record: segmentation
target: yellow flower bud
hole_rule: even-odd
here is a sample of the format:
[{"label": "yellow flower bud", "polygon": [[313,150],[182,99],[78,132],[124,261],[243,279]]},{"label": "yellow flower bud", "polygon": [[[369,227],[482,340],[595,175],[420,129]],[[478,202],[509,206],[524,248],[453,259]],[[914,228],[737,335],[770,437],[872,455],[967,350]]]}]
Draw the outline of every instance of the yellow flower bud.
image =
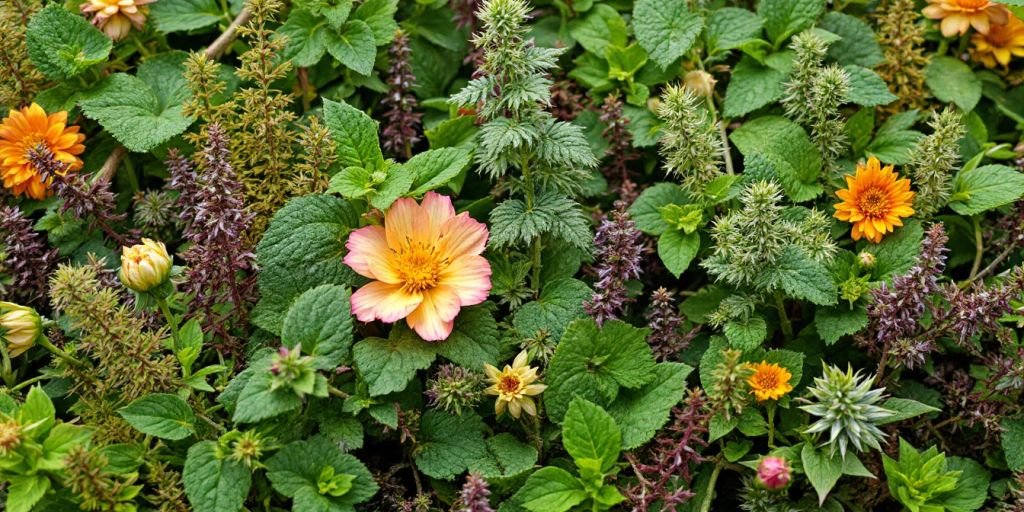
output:
[{"label": "yellow flower bud", "polygon": [[172,260],[163,243],[144,238],[141,244],[130,247],[123,247],[122,252],[120,278],[123,284],[130,289],[139,292],[146,292],[164,283],[168,278],[171,270]]},{"label": "yellow flower bud", "polygon": [[705,97],[709,97],[713,94],[717,80],[710,74],[702,70],[694,70],[689,72],[685,75],[684,82],[687,88],[693,93],[698,96]]},{"label": "yellow flower bud", "polygon": [[873,268],[876,262],[876,258],[874,254],[866,251],[861,251],[857,256],[860,264],[862,268],[869,269]]},{"label": "yellow flower bud", "polygon": [[0,302],[0,336],[6,344],[7,350],[11,357],[16,357],[34,346],[40,336],[42,328],[42,321],[37,312],[31,308],[8,302]]}]

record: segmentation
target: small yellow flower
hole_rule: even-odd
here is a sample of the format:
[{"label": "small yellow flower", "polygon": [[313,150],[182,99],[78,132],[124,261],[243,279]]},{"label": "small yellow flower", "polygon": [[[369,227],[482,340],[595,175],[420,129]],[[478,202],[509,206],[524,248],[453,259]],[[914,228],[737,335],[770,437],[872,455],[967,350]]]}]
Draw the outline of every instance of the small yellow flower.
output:
[{"label": "small yellow flower", "polygon": [[970,53],[972,59],[983,64],[987,68],[994,68],[998,65],[1008,67],[1012,57],[1024,57],[1024,22],[1011,14],[1008,23],[1004,25],[993,25],[987,34],[979,33],[972,35],[971,40],[972,46]]},{"label": "small yellow flower", "polygon": [[1009,11],[1003,6],[993,1],[987,0],[928,0],[929,5],[924,8],[922,12],[926,17],[935,20],[941,20],[940,27],[943,36],[948,37],[966,34],[970,27],[974,27],[979,33],[988,33],[992,26],[1006,24],[1009,16]]},{"label": "small yellow flower", "polygon": [[92,23],[109,37],[117,42],[127,36],[133,26],[137,30],[143,29],[148,11],[147,5],[157,0],[88,0],[81,5],[81,11],[86,14],[95,13],[92,19]]},{"label": "small yellow flower", "polygon": [[532,417],[537,414],[536,405],[532,397],[540,394],[547,388],[544,384],[534,383],[538,378],[536,368],[528,366],[528,351],[522,351],[516,357],[511,366],[507,365],[500,371],[495,367],[489,364],[485,364],[485,371],[492,385],[486,389],[486,393],[497,396],[495,404],[495,412],[500,417],[507,409],[513,417],[519,418],[523,410]]},{"label": "small yellow flower", "polygon": [[758,402],[769,400],[778,400],[791,391],[793,387],[790,383],[792,376],[788,370],[774,363],[769,364],[766,360],[760,363],[747,365],[753,372],[747,381]]},{"label": "small yellow flower", "polygon": [[35,345],[42,331],[42,321],[37,312],[31,308],[8,302],[0,302],[0,337],[4,340],[10,357],[17,357]]},{"label": "small yellow flower", "polygon": [[122,252],[120,278],[125,286],[137,292],[146,292],[164,283],[170,275],[172,260],[162,242],[157,242],[143,237],[141,244],[130,247],[123,247]]},{"label": "small yellow flower", "polygon": [[879,243],[886,232],[893,232],[895,226],[903,226],[901,219],[915,214],[912,204],[915,194],[910,189],[910,179],[900,179],[891,165],[882,168],[878,159],[872,156],[866,164],[858,164],[855,175],[845,177],[848,187],[837,191],[836,196],[844,202],[833,205],[836,211],[834,215],[838,220],[853,223],[851,235],[854,240],[865,238],[874,243]]}]

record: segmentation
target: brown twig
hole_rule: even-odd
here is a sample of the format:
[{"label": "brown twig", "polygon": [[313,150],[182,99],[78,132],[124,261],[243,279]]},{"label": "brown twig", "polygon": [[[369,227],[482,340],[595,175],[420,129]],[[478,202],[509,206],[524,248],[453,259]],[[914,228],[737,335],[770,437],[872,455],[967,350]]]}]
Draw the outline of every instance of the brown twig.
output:
[{"label": "brown twig", "polygon": [[234,40],[236,38],[238,29],[249,20],[251,13],[247,7],[242,9],[223,33],[212,43],[207,48],[204,53],[208,59],[217,60]]}]

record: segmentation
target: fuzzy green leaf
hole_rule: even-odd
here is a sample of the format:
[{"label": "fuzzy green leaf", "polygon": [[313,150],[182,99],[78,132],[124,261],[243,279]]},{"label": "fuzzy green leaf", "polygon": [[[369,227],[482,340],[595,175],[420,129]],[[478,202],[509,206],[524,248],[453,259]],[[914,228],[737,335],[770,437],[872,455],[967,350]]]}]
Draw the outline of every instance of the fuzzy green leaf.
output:
[{"label": "fuzzy green leaf", "polygon": [[606,51],[609,46],[623,47],[627,45],[628,39],[628,31],[626,22],[622,17],[613,7],[603,4],[597,4],[581,19],[572,21],[569,25],[570,34],[586,50],[598,56],[604,56]]},{"label": "fuzzy green leaf", "polygon": [[336,102],[325,98],[324,103],[324,119],[337,145],[339,164],[343,167],[360,167],[369,171],[382,169],[384,165],[384,160],[379,144],[377,132],[377,123],[364,112],[355,108],[344,102]]},{"label": "fuzzy green leaf", "polygon": [[829,56],[842,65],[854,65],[872,68],[883,62],[884,58],[879,44],[874,33],[869,25],[857,17],[840,12],[834,11],[824,15],[818,23],[818,27],[840,36],[840,40],[833,42],[829,47]]},{"label": "fuzzy green leaf", "polygon": [[551,192],[542,194],[536,198],[532,208],[528,208],[523,201],[516,199],[507,199],[490,212],[491,228],[489,246],[497,249],[530,243],[534,238],[548,233],[579,249],[590,250],[593,242],[588,219],[582,212],[578,203],[563,195]]},{"label": "fuzzy green leaf", "polygon": [[849,77],[850,88],[846,100],[856,104],[867,107],[886,105],[899,98],[890,92],[884,80],[872,70],[856,65],[849,65],[844,68]]},{"label": "fuzzy green leaf", "polygon": [[223,15],[216,0],[173,0],[171,1],[158,1],[149,5],[150,15],[157,30],[164,33],[197,30],[212,26],[223,20]]},{"label": "fuzzy green leaf", "polygon": [[645,189],[629,208],[628,212],[639,230],[647,234],[657,236],[667,231],[670,227],[663,217],[660,208],[671,204],[682,205],[690,203],[689,198],[679,185],[671,183],[657,183]]},{"label": "fuzzy green leaf", "polygon": [[689,50],[703,29],[705,19],[698,13],[690,12],[686,2],[666,2],[659,0],[638,0],[634,5],[633,24],[637,39],[650,56],[664,70]]},{"label": "fuzzy green leaf", "polygon": [[261,299],[253,310],[253,324],[280,335],[286,313],[295,299],[304,291],[325,284],[343,284],[352,286],[359,282],[359,277],[341,261],[346,251],[344,242],[350,230],[359,224],[358,215],[350,204],[343,199],[324,195],[299,197],[290,201],[274,215],[270,225],[256,249],[257,260],[261,269],[258,277]]},{"label": "fuzzy green leaf", "polygon": [[833,305],[838,302],[838,291],[829,272],[822,264],[811,259],[795,246],[786,246],[773,268],[765,269],[761,277],[761,283],[777,282],[783,291],[790,297],[809,301],[815,304],[823,306]]},{"label": "fuzzy green leaf", "polygon": [[[352,455],[343,453],[333,444],[321,436],[308,441],[295,441],[285,446],[266,462],[268,478],[277,492],[294,500],[293,511],[341,512],[354,512],[356,504],[369,500],[377,492],[378,487],[372,475],[362,462]],[[351,487],[339,496],[320,493],[319,483],[324,470],[331,467],[334,475],[348,475],[355,478],[350,479]]]},{"label": "fuzzy green leaf", "polygon": [[522,442],[509,433],[501,433],[486,440],[487,457],[469,462],[470,470],[481,473],[485,478],[510,477],[516,476],[524,473],[530,469],[536,464],[538,457],[538,451],[532,446]]},{"label": "fuzzy green leaf", "polygon": [[213,441],[202,441],[193,445],[189,448],[182,475],[185,491],[195,512],[236,512],[241,509],[248,494],[252,483],[251,471],[240,462],[218,457],[217,452],[217,443]]},{"label": "fuzzy green leaf", "polygon": [[434,344],[437,353],[446,359],[464,367],[481,369],[485,363],[494,363],[498,358],[501,347],[498,331],[498,327],[492,313],[494,306],[492,302],[485,304],[462,309],[455,320],[453,329],[449,337],[445,340]]},{"label": "fuzzy green leaf", "polygon": [[51,4],[34,15],[28,24],[24,37],[32,63],[46,76],[54,80],[64,80],[76,76],[95,64],[105,61],[112,47],[112,40],[79,15],[71,13],[60,4]]},{"label": "fuzzy green leaf", "polygon": [[475,413],[467,412],[460,415],[452,415],[436,409],[430,409],[424,413],[421,419],[417,445],[413,455],[417,468],[425,474],[433,478],[450,480],[467,469],[477,461],[483,460],[488,456],[487,446],[484,440],[485,425],[480,417]]},{"label": "fuzzy green leaf", "polygon": [[273,355],[269,354],[249,364],[251,373],[247,374],[243,373],[236,376],[242,386],[238,396],[232,420],[237,423],[253,423],[282,414],[300,407],[303,399],[291,389],[286,387],[273,389],[272,384],[273,375],[271,369]]},{"label": "fuzzy green leaf", "polygon": [[361,75],[368,76],[373,70],[373,66],[376,56],[375,36],[372,29],[365,22],[358,20],[349,20],[342,27],[340,31],[326,31],[324,36],[327,51],[339,62]]},{"label": "fuzzy green leaf", "polygon": [[541,330],[556,338],[560,337],[567,326],[574,320],[585,316],[583,302],[592,296],[592,291],[584,282],[570,278],[562,278],[545,283],[540,296],[537,300],[525,304],[517,310],[513,319],[513,324],[520,335],[529,337],[536,336]]},{"label": "fuzzy green leaf", "polygon": [[700,236],[698,232],[688,234],[681,230],[670,230],[663,233],[659,238],[657,248],[659,257],[664,264],[667,270],[677,278],[688,268],[700,249]]},{"label": "fuzzy green leaf", "polygon": [[973,215],[1012,203],[1024,195],[1024,174],[1011,167],[1003,165],[987,165],[958,173],[954,182],[954,191],[950,199],[949,205],[953,210],[962,215]]},{"label": "fuzzy green leaf", "polygon": [[745,42],[756,39],[760,36],[763,28],[763,20],[754,13],[746,9],[734,7],[725,7],[714,10],[708,18],[706,33],[706,39],[709,53],[713,53],[738,48]]},{"label": "fuzzy green leaf", "polygon": [[865,308],[862,304],[858,304],[851,308],[848,303],[841,303],[834,306],[826,306],[817,308],[815,318],[815,327],[821,339],[829,345],[836,343],[841,337],[854,334],[867,326],[868,320]]},{"label": "fuzzy green leaf", "polygon": [[411,171],[414,177],[410,195],[419,196],[428,191],[437,189],[446,185],[470,164],[470,154],[467,150],[456,148],[441,148],[430,150],[417,154],[402,165]]},{"label": "fuzzy green leaf", "polygon": [[748,56],[744,56],[734,68],[732,78],[727,86],[724,107],[724,115],[731,117],[741,117],[760,108],[780,100],[785,94],[785,88],[786,74],[779,70],[760,63]]},{"label": "fuzzy green leaf", "polygon": [[195,424],[196,418],[190,406],[177,395],[169,394],[151,394],[139,398],[118,411],[121,416],[136,429],[145,434],[154,436],[162,439],[179,440],[186,438],[195,432]]},{"label": "fuzzy green leaf", "polygon": [[948,471],[961,471],[957,481],[956,488],[952,491],[941,496],[941,505],[951,512],[973,512],[981,508],[985,503],[988,497],[988,491],[992,475],[980,464],[974,460],[961,457],[949,457],[946,461]]},{"label": "fuzzy green leaf", "polygon": [[600,472],[607,473],[618,460],[621,447],[621,432],[611,415],[599,406],[582,398],[578,397],[572,400],[565,415],[562,428],[562,442],[565,449],[578,465],[582,465],[580,461],[588,459],[600,461]]},{"label": "fuzzy green leaf", "polygon": [[657,431],[668,421],[671,408],[679,403],[685,393],[687,376],[694,370],[691,366],[680,363],[658,363],[655,368],[653,381],[636,390],[622,390],[608,409],[608,413],[614,418],[622,433],[622,448],[628,450],[640,447],[652,438]]},{"label": "fuzzy green leaf", "polygon": [[787,196],[798,202],[812,199],[822,192],[822,188],[818,181],[821,170],[822,162],[820,153],[801,126],[781,116],[764,116],[745,123],[730,134],[730,139],[747,159],[757,157],[767,160],[776,170]]},{"label": "fuzzy green leaf", "polygon": [[27,475],[19,475],[15,474],[5,478],[9,481],[5,511],[10,512],[30,512],[43,496],[50,490],[51,484],[50,479],[43,474]]},{"label": "fuzzy green leaf", "polygon": [[758,13],[765,21],[765,27],[770,39],[777,47],[792,35],[811,27],[815,21],[825,10],[825,0],[761,0],[758,5]]},{"label": "fuzzy green leaf", "polygon": [[287,37],[287,44],[283,53],[283,57],[290,60],[296,67],[310,67],[316,65],[324,55],[327,49],[326,43],[327,33],[330,29],[326,27],[321,18],[304,9],[294,9],[289,15],[287,21],[278,28],[276,32],[279,36]]},{"label": "fuzzy green leaf", "polygon": [[1024,418],[1020,417],[1004,419],[1002,423],[1001,445],[1003,449],[1007,463],[1010,470],[1015,472],[1024,471]]},{"label": "fuzzy green leaf", "polygon": [[302,352],[316,357],[315,367],[321,369],[331,369],[343,363],[351,363],[351,348],[353,340],[353,323],[350,306],[350,293],[347,288],[339,285],[323,285],[304,292],[298,297],[285,316],[282,329],[282,340],[286,346],[291,347],[301,343]]},{"label": "fuzzy green leaf", "polygon": [[744,321],[739,319],[726,322],[723,328],[723,332],[728,340],[731,347],[741,350],[750,350],[759,347],[768,336],[767,325],[764,318],[758,315],[753,315]]},{"label": "fuzzy green leaf", "polygon": [[359,20],[365,23],[372,33],[375,46],[381,46],[390,43],[398,27],[395,17],[399,0],[367,0],[360,4],[351,17],[352,20]]},{"label": "fuzzy green leaf", "polygon": [[362,376],[368,383],[371,397],[404,390],[417,371],[428,368],[436,356],[435,348],[422,340],[407,328],[396,326],[388,339],[376,338],[367,338],[354,345],[353,353],[356,366]]},{"label": "fuzzy green leaf", "polygon": [[534,472],[516,495],[524,507],[531,512],[564,512],[581,503],[588,497],[582,483],[565,470],[557,467],[546,467]]},{"label": "fuzzy green leaf", "polygon": [[966,112],[972,111],[981,98],[982,90],[982,82],[974,73],[968,65],[959,59],[947,56],[934,56],[925,71],[926,84],[938,100],[946,102],[954,103]]}]

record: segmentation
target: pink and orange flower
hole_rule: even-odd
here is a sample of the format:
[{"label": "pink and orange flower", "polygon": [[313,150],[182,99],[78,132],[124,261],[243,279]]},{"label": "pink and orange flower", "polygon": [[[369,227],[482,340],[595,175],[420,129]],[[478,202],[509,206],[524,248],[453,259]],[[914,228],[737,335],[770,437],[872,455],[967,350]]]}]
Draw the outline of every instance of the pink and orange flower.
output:
[{"label": "pink and orange flower", "polygon": [[486,300],[491,288],[491,267],[482,255],[489,234],[485,225],[473,219],[466,213],[456,214],[450,198],[433,192],[427,192],[421,204],[410,198],[399,199],[391,207],[384,218],[384,226],[367,226],[352,232],[347,243],[348,252],[343,261],[356,272],[373,280],[354,293],[351,299],[352,311],[360,321],[367,322],[375,320],[392,323],[402,319],[425,341],[445,340],[451,333],[455,319],[462,307],[479,304]]}]

